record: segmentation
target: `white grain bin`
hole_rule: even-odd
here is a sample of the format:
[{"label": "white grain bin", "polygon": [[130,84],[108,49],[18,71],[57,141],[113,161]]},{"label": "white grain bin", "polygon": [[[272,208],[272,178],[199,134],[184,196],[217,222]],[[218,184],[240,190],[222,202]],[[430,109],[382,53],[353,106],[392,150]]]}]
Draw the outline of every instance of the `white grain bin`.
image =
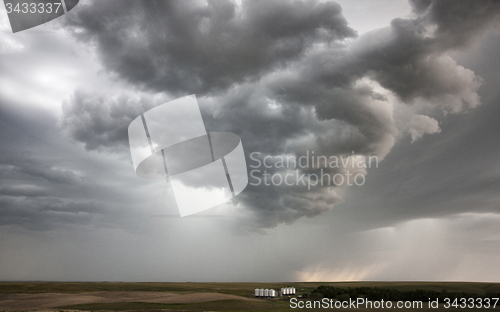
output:
[{"label": "white grain bin", "polygon": [[264,296],[264,289],[259,289],[259,296],[262,297]]},{"label": "white grain bin", "polygon": [[288,295],[289,293],[289,288],[284,288],[284,295]]},{"label": "white grain bin", "polygon": [[264,297],[268,297],[269,295],[269,289],[265,289],[264,292]]},{"label": "white grain bin", "polygon": [[276,291],[274,289],[270,289],[269,292],[269,296],[272,297],[276,297]]},{"label": "white grain bin", "polygon": [[259,289],[255,289],[255,297],[259,297],[260,293],[260,290]]},{"label": "white grain bin", "polygon": [[293,286],[291,289],[291,294],[296,294],[296,290]]}]

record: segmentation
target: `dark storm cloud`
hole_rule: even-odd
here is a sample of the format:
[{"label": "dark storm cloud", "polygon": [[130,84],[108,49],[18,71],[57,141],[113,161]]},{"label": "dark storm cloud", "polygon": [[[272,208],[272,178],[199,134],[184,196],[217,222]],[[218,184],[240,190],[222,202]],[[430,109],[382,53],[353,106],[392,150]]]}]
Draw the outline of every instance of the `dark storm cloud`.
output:
[{"label": "dark storm cloud", "polygon": [[45,196],[49,193],[47,192],[43,188],[33,185],[8,185],[10,186],[5,186],[0,188],[0,195],[14,196],[31,197],[38,197]]},{"label": "dark storm cloud", "polygon": [[478,213],[499,213],[500,177],[497,170],[500,148],[497,143],[500,130],[498,119],[500,112],[498,86],[500,67],[494,60],[493,53],[498,53],[500,45],[500,37],[493,35],[482,46],[482,50],[477,51],[475,56],[462,55],[474,68],[478,75],[490,78],[481,89],[483,105],[471,113],[452,116],[444,120],[440,125],[442,130],[440,135],[427,138],[424,143],[414,144],[403,142],[397,145],[389,155],[387,163],[383,163],[379,170],[374,170],[362,193],[358,192],[346,201],[350,203],[350,211],[345,213],[356,215],[367,224],[382,226],[415,219],[428,218],[445,218],[453,214]]},{"label": "dark storm cloud", "polygon": [[[465,48],[499,18],[500,1],[412,1],[415,16],[407,19],[396,19],[387,27],[356,38],[341,14],[340,6],[332,2],[246,1],[239,7],[228,1],[180,2],[136,1],[125,7],[111,1],[92,1],[81,7],[66,22],[75,36],[84,42],[94,44],[104,67],[131,84],[154,92],[165,91],[178,95],[197,93],[201,110],[209,131],[231,131],[242,136],[248,163],[250,153],[257,151],[261,156],[290,154],[299,155],[306,150],[315,150],[318,154],[346,156],[354,151],[358,154],[385,157],[401,137],[409,134],[414,142],[426,134],[438,133],[440,129],[437,119],[448,113],[458,113],[481,104],[477,91],[483,80],[448,56],[449,51]],[[61,125],[75,139],[86,144],[87,149],[97,149],[126,143],[126,126],[145,106],[136,102],[128,103],[82,94],[74,96],[66,106]],[[237,199],[256,217],[249,222],[251,227],[271,227],[283,222],[291,222],[303,216],[313,216],[333,208],[341,199],[332,186],[306,191],[261,186],[249,186]],[[284,172],[270,168],[270,174]]]},{"label": "dark storm cloud", "polygon": [[106,214],[106,207],[103,207],[93,202],[82,202],[69,199],[57,198],[53,197],[33,198],[25,193],[20,193],[10,189],[8,193],[0,195],[0,205],[2,208],[2,214],[0,218],[0,225],[17,225],[32,230],[51,230],[71,224],[76,225],[88,224],[88,225],[100,223],[103,215]]},{"label": "dark storm cloud", "polygon": [[[14,224],[37,230],[47,230],[68,223],[77,223],[81,216],[76,215],[81,212],[95,213],[91,209],[74,203],[78,196],[74,190],[82,185],[81,180],[72,170],[57,169],[57,160],[54,160],[54,155],[49,156],[41,146],[47,144],[53,134],[49,132],[45,121],[51,119],[48,115],[35,111],[33,115],[29,112],[9,109],[2,105],[0,121],[0,144],[2,151],[0,158],[0,172],[2,176],[0,183],[0,209],[1,213],[0,222],[3,226]],[[69,213],[63,215],[55,212],[64,212]]]},{"label": "dark storm cloud", "polygon": [[9,164],[4,168],[5,177],[17,173],[23,176],[27,176],[34,180],[42,179],[46,180],[50,182],[64,184],[76,184],[79,179],[77,175],[71,170],[63,170],[55,168],[48,164],[44,164],[40,163],[33,159],[27,159],[21,160],[17,159],[9,162]]},{"label": "dark storm cloud", "polygon": [[[137,198],[122,193],[124,187],[117,187],[121,182],[117,181],[121,171],[114,173],[109,168],[105,175],[99,175],[99,171],[103,172],[102,168],[88,169],[90,164],[81,158],[82,149],[66,143],[65,139],[56,126],[56,118],[42,110],[34,108],[28,110],[11,105],[4,99],[0,97],[0,147],[1,151],[0,160],[0,225],[14,225],[33,230],[52,230],[70,225],[85,225],[97,227],[115,227],[130,216],[126,212]],[[92,161],[92,167],[99,166],[98,162]],[[126,190],[129,195],[134,191]]]},{"label": "dark storm cloud", "polygon": [[75,91],[70,99],[63,104],[63,117],[59,124],[74,140],[85,143],[86,150],[95,150],[101,147],[111,148],[120,146],[124,146],[128,144],[128,136],[127,129],[131,121],[145,111],[155,106],[153,100],[149,97],[133,97],[122,95],[115,98],[107,98],[98,94],[93,94],[82,91]]},{"label": "dark storm cloud", "polygon": [[439,39],[435,44],[445,47],[461,47],[467,44],[472,40],[476,39],[478,32],[485,29],[494,21],[498,22],[498,12],[500,4],[496,0],[476,1],[460,1],[457,4],[450,0],[444,1],[410,0],[410,3],[416,13],[422,14],[421,18],[430,26],[436,27],[436,34]]},{"label": "dark storm cloud", "polygon": [[247,1],[240,9],[230,0],[209,0],[207,6],[201,1],[134,1],[125,6],[122,1],[96,1],[84,7],[65,21],[73,29],[76,36],[87,42],[95,44],[105,67],[130,82],[158,91],[167,91],[183,94],[187,91],[201,95],[208,92],[226,89],[235,83],[256,79],[295,58],[313,43],[330,41],[354,36],[355,32],[347,26],[339,5],[334,3],[287,1]]},{"label": "dark storm cloud", "polygon": [[[466,47],[468,43],[479,36],[485,28],[498,18],[500,6],[497,2],[489,2],[479,5],[471,5],[472,2],[460,2],[436,1],[431,5],[423,16],[419,16],[412,20],[398,19],[393,20],[390,28],[379,31],[375,31],[366,35],[365,44],[361,41],[357,52],[360,60],[354,60],[354,63],[359,63],[383,86],[393,91],[407,102],[419,97],[436,102],[445,102],[442,108],[456,112],[463,109],[462,99],[468,107],[475,107],[480,101],[473,95],[482,81],[471,72],[457,65],[455,61],[446,56],[445,52]],[[451,27],[445,15],[442,22],[438,13],[445,6],[446,10],[455,11],[456,25],[470,25],[465,32],[461,27]],[[452,97],[451,101],[445,101],[447,96]],[[467,7],[467,11],[455,9]]]},{"label": "dark storm cloud", "polygon": [[[473,72],[457,65],[446,53],[455,49],[462,49],[481,35],[487,27],[498,21],[500,10],[500,3],[496,1],[413,1],[414,9],[421,14],[412,19],[394,19],[389,27],[373,31],[355,40],[348,50],[350,54],[340,58],[330,53],[319,53],[312,58],[312,62],[299,77],[308,77],[312,82],[302,88],[308,90],[314,84],[328,88],[349,86],[354,80],[367,75],[374,79],[384,87],[394,92],[404,101],[409,103],[416,98],[423,98],[430,101],[441,109],[457,112],[468,106],[473,107],[479,104],[479,100],[475,92],[482,81]],[[293,87],[300,87],[302,82],[299,78]],[[330,109],[335,109],[335,105],[330,105]],[[311,98],[305,100],[310,102]]]}]

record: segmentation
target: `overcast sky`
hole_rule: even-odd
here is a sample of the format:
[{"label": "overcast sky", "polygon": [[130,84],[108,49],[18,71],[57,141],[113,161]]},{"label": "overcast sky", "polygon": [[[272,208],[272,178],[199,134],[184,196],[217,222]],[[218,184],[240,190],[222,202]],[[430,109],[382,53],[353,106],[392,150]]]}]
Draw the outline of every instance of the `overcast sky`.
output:
[{"label": "overcast sky", "polygon": [[[0,280],[143,281],[265,281],[421,280],[500,281],[500,271],[494,270],[500,258],[500,145],[498,141],[500,108],[500,1],[425,0],[291,1],[148,1],[84,0],[68,14],[41,26],[12,34],[4,5],[0,7]],[[254,164],[250,154],[277,157],[314,151],[318,155],[345,157],[350,155],[379,157],[379,166],[356,171],[367,181],[361,186],[322,186],[315,187],[250,185],[232,201],[192,217],[180,218],[164,181],[140,179],[134,172],[126,132],[130,122],[148,109],[189,94],[196,94],[207,130],[234,132],[241,137],[248,165]],[[270,167],[272,174],[283,174],[287,171]]]}]

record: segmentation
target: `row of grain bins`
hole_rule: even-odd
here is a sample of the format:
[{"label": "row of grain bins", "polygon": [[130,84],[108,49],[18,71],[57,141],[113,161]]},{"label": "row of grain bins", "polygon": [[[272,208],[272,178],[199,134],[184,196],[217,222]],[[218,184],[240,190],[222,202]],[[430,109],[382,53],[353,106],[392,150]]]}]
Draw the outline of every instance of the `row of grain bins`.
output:
[{"label": "row of grain bins", "polygon": [[255,289],[255,297],[273,297],[280,296],[291,295],[295,294],[295,289],[294,287],[290,287],[288,288],[283,288],[278,292],[277,292],[273,289]]},{"label": "row of grain bins", "polygon": [[275,297],[277,296],[277,292],[273,289],[255,289],[255,297]]}]

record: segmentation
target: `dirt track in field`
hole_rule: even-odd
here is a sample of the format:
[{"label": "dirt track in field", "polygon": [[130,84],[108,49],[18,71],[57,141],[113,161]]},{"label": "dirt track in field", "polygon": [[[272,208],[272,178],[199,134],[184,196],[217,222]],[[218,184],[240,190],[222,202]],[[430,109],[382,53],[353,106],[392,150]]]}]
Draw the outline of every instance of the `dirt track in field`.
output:
[{"label": "dirt track in field", "polygon": [[223,300],[244,300],[257,301],[257,299],[248,298],[232,295],[216,293],[208,293],[178,294],[162,292],[121,291],[107,291],[103,292],[94,292],[75,294],[47,293],[35,294],[0,294],[0,310],[41,310],[70,305],[94,303],[140,302],[153,303],[193,303]]}]

